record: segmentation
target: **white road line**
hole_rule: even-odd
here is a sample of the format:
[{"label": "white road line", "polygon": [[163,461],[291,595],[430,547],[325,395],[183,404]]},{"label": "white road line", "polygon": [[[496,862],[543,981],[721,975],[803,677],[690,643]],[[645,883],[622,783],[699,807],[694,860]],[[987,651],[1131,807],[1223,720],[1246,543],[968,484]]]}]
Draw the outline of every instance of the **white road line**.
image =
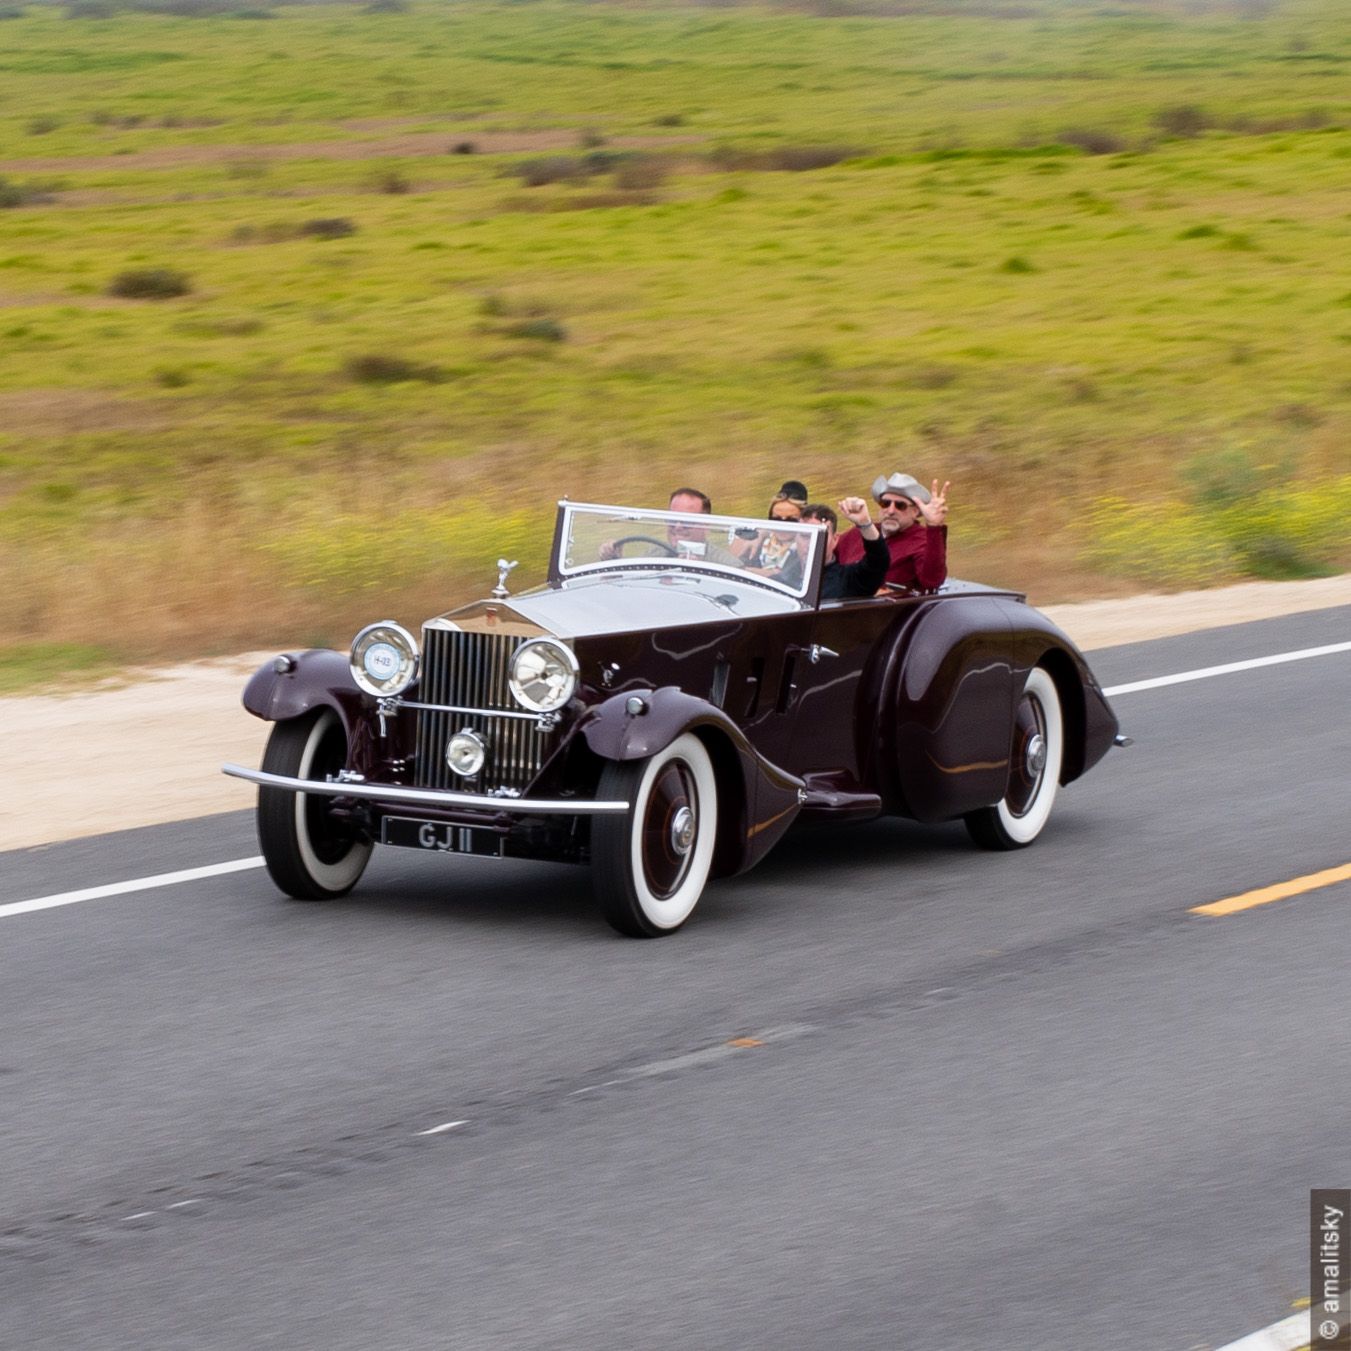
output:
[{"label": "white road line", "polygon": [[1305,1310],[1218,1349],[1218,1351],[1290,1351],[1308,1344],[1311,1333],[1309,1312]]},{"label": "white road line", "polygon": [[263,867],[264,861],[260,855],[201,867],[162,874],[0,905],[0,918],[64,906],[86,901],[178,884]]},{"label": "white road line", "polygon": [[465,1120],[458,1120],[445,1123],[416,1133],[421,1136],[429,1136],[444,1133],[462,1125],[467,1124]]},{"label": "white road line", "polygon": [[1123,684],[1104,689],[1104,693],[1110,697],[1156,688],[1199,680],[1216,676],[1332,654],[1351,651],[1351,642],[1344,642],[1189,671],[1167,676]]},{"label": "white road line", "polygon": [[[263,867],[262,857],[252,857],[206,866],[0,905],[0,919],[12,916],[98,899],[213,877]],[[1105,688],[1104,693],[1110,697],[1315,657],[1351,651],[1351,642],[1344,642],[1221,665]]]}]

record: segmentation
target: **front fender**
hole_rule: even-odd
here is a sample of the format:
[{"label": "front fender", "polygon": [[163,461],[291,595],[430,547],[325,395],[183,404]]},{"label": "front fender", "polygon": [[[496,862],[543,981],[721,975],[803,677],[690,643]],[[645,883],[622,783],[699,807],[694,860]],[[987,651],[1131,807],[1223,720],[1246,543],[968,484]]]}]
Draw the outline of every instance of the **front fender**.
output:
[{"label": "front fender", "polygon": [[[699,735],[713,759],[719,790],[719,825],[714,867],[717,876],[742,872],[757,863],[789,828],[801,808],[802,781],[761,757],[739,728],[721,709],[674,686],[653,690],[623,691],[590,708],[576,729],[593,753],[604,759],[622,761],[642,760],[660,752],[686,731]],[[636,715],[628,712],[627,702],[636,696],[643,700],[647,711]]]},{"label": "front fender", "polygon": [[247,712],[266,721],[279,722],[300,716],[320,707],[333,707],[341,720],[351,742],[370,702],[352,678],[347,654],[328,649],[312,649],[293,656],[293,670],[279,673],[271,661],[259,668],[247,683],[241,700]]}]

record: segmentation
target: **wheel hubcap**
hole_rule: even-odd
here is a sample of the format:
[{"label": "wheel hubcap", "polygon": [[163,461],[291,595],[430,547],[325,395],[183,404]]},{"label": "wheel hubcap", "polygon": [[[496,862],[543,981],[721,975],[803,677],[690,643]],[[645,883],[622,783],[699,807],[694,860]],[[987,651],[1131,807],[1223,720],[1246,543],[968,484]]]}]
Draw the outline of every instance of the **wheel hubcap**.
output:
[{"label": "wheel hubcap", "polygon": [[693,811],[687,806],[680,806],[675,813],[671,822],[671,844],[673,852],[679,856],[687,855],[692,846],[695,832]]},{"label": "wheel hubcap", "polygon": [[1028,742],[1026,750],[1027,768],[1031,776],[1039,775],[1045,769],[1047,753],[1045,739],[1039,734],[1034,734]]},{"label": "wheel hubcap", "polygon": [[698,831],[697,794],[692,774],[683,761],[674,760],[664,766],[651,784],[641,823],[643,871],[648,888],[657,900],[666,900],[678,890],[688,871]]},{"label": "wheel hubcap", "polygon": [[1033,694],[1024,694],[1015,716],[1015,732],[1012,761],[1013,772],[1005,802],[1007,810],[1015,817],[1025,816],[1036,800],[1044,778],[1048,757],[1045,713],[1039,700]]}]

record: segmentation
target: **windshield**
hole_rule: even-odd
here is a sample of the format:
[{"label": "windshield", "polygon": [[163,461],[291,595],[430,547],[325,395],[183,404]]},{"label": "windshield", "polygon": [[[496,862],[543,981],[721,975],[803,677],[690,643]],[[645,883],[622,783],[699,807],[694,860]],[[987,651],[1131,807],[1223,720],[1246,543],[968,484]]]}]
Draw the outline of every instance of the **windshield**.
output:
[{"label": "windshield", "polygon": [[615,570],[672,570],[720,573],[762,583],[800,599],[805,596],[812,574],[816,551],[824,546],[824,531],[814,523],[759,520],[666,511],[635,509],[563,502],[556,571],[560,577]]}]

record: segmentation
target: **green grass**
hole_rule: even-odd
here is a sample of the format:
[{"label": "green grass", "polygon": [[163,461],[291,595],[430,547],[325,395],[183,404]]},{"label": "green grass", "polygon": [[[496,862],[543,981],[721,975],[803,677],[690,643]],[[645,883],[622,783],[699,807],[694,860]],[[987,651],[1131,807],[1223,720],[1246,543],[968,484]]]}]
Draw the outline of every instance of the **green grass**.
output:
[{"label": "green grass", "polygon": [[[115,651],[226,648],[360,620],[375,606],[413,620],[490,584],[499,551],[539,569],[557,495],[660,501],[674,482],[698,481],[723,509],[757,511],[785,475],[833,498],[893,469],[953,478],[955,566],[1056,599],[1140,574],[1139,553],[1159,559],[1151,585],[1308,573],[1351,564],[1345,517],[1329,511],[1351,470],[1351,212],[1351,9],[1339,0],[1055,0],[820,5],[821,12],[542,3],[419,5],[401,14],[333,4],[277,7],[267,21],[136,13],[84,20],[43,4],[3,23],[0,90],[0,232],[0,621],[25,640],[94,642]],[[1238,444],[1307,498],[1294,546],[1274,554],[1246,545],[1249,518],[1196,498],[1187,470]],[[162,269],[186,275],[192,290],[179,297],[123,299],[107,293],[120,274]],[[528,188],[516,168],[541,157],[591,158],[586,175]],[[1211,543],[1193,550],[1143,547],[1168,511]],[[355,231],[327,239],[306,224],[340,218]]]}]

